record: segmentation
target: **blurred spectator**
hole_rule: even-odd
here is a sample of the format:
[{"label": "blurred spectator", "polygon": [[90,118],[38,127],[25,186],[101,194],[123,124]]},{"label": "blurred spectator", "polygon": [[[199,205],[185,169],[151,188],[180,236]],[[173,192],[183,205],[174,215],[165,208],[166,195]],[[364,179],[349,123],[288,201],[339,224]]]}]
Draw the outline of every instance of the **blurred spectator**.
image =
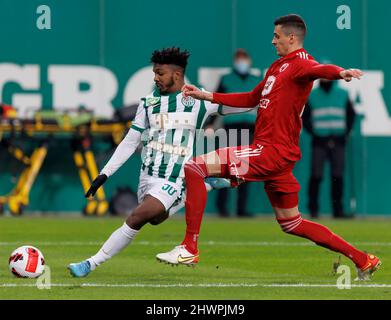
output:
[{"label": "blurred spectator", "polygon": [[331,191],[333,215],[336,218],[342,218],[347,217],[344,212],[343,207],[343,191],[344,185],[343,181],[345,157],[345,147],[354,123],[355,113],[347,91],[339,87],[337,81],[320,80],[319,87],[314,89],[311,93],[302,117],[304,127],[312,137],[312,147],[311,174],[308,189],[309,202],[308,206],[312,218],[317,218],[319,213],[319,205],[318,201],[319,187],[323,177],[324,164],[326,160],[330,161],[331,185]]},{"label": "blurred spectator", "polygon": [[[247,51],[243,49],[237,49],[234,55],[233,66],[232,72],[222,77],[219,85],[217,91],[222,93],[241,92],[247,92],[252,90],[260,81],[260,79],[250,73],[252,62],[251,58]],[[222,125],[225,130],[237,129],[237,140],[236,145],[240,145],[247,142],[245,141],[241,142],[242,129],[246,130],[249,134],[249,138],[248,142],[251,143],[253,139],[255,119],[256,119],[256,107],[254,110],[250,112],[222,117]],[[236,210],[237,216],[241,217],[252,216],[247,212],[246,207],[248,196],[248,192],[250,184],[244,183],[237,187],[238,196],[237,199],[237,206]],[[224,217],[229,216],[229,212],[227,208],[228,202],[228,192],[234,192],[229,190],[226,188],[218,190],[217,205],[219,215]],[[228,145],[234,145],[234,142],[228,141]]]}]

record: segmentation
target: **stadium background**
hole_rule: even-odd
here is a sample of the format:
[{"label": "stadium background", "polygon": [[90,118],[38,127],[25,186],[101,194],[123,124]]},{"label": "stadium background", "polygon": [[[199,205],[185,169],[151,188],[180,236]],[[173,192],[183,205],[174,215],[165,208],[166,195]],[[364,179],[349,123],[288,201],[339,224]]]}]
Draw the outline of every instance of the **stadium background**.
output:
[{"label": "stadium background", "polygon": [[[3,103],[17,105],[17,94],[39,94],[42,100],[37,104],[44,109],[67,107],[68,101],[59,99],[56,93],[61,85],[54,85],[49,71],[56,67],[72,68],[93,66],[100,74],[94,77],[99,82],[112,80],[113,97],[110,102],[114,109],[137,102],[137,97],[150,92],[152,76],[148,67],[151,52],[156,49],[175,45],[190,50],[191,54],[187,75],[189,81],[213,89],[216,84],[216,68],[230,67],[234,50],[238,47],[247,48],[253,57],[254,66],[262,71],[276,59],[275,51],[271,43],[274,17],[293,12],[303,15],[309,29],[305,47],[316,58],[326,57],[335,63],[347,67],[356,67],[369,71],[360,84],[352,83],[351,88],[359,88],[359,93],[351,91],[359,116],[356,122],[347,157],[345,199],[347,208],[359,214],[390,214],[391,208],[388,196],[391,188],[391,156],[390,139],[391,135],[390,78],[391,64],[388,57],[389,45],[379,31],[385,25],[390,4],[385,0],[319,1],[315,3],[309,0],[295,1],[223,0],[188,2],[173,0],[169,2],[132,0],[101,1],[97,0],[41,1],[22,1],[0,0],[0,37],[2,44],[0,51],[0,98]],[[51,149],[40,174],[32,189],[28,210],[48,212],[80,212],[86,202],[68,144],[63,144]],[[136,191],[138,180],[140,157],[135,156],[104,186],[109,199],[118,186],[129,185]],[[26,90],[3,70],[8,63],[18,66],[35,65],[38,69],[38,87]],[[301,139],[303,158],[296,166],[295,173],[301,185],[301,211],[306,212],[307,184],[309,172],[309,138],[304,132]],[[248,206],[251,213],[271,213],[270,208],[261,184],[253,184],[251,191],[252,199]],[[12,172],[15,168],[3,152],[0,156],[0,195],[6,194],[13,186]],[[51,30],[40,30],[35,26],[38,15],[35,10],[42,3],[51,8]],[[351,30],[339,30],[335,24],[338,18],[337,7],[343,3],[351,8]],[[111,107],[104,104],[106,91],[102,90],[95,98],[96,103],[84,106],[95,110],[97,114],[110,114]],[[330,212],[328,178],[322,183],[321,212]],[[208,201],[207,212],[216,212],[213,192]],[[100,169],[105,163],[109,156],[108,152],[97,155]],[[107,151],[108,145],[101,143],[95,145],[96,151]],[[82,83],[79,90],[89,91],[89,84]],[[24,102],[34,102],[30,95]],[[86,71],[78,69],[78,75]]]}]

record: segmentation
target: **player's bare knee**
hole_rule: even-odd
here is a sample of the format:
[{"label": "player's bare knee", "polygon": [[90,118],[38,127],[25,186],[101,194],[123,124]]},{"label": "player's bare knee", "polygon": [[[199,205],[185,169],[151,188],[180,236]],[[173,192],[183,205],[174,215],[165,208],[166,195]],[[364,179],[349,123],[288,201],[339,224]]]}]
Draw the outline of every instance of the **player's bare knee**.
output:
[{"label": "player's bare knee", "polygon": [[168,212],[164,212],[164,213],[150,219],[149,223],[152,225],[158,225],[160,224],[167,219],[169,215]]},{"label": "player's bare knee", "polygon": [[160,221],[160,220],[156,218],[152,218],[149,222],[149,224],[150,224],[154,226],[160,225],[159,224],[163,221]]},{"label": "player's bare knee", "polygon": [[141,228],[144,224],[148,223],[151,217],[149,215],[148,211],[144,208],[141,206],[139,206],[135,208],[127,219],[126,222],[131,228],[135,228],[137,229]]},{"label": "player's bare knee", "polygon": [[139,219],[139,217],[132,214],[126,219],[126,224],[131,228],[137,230],[141,229],[141,227],[146,223],[142,223],[142,220]]},{"label": "player's bare knee", "polygon": [[205,162],[209,176],[220,176],[221,174],[221,170],[220,159],[215,150],[204,155],[201,155],[200,158]]}]

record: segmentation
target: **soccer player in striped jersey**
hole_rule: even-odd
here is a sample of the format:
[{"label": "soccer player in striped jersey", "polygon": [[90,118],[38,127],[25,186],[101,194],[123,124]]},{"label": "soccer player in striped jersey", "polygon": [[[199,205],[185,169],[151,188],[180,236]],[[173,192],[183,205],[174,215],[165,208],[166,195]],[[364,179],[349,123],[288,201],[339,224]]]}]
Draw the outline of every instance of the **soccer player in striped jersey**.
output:
[{"label": "soccer player in striped jersey", "polygon": [[[184,164],[192,158],[198,131],[203,125],[208,116],[214,114],[226,114],[247,111],[252,109],[238,109],[223,106],[206,101],[198,100],[191,97],[183,97],[181,89],[184,84],[184,76],[189,53],[174,47],[153,52],[151,60],[153,64],[154,79],[156,86],[154,91],[141,99],[131,128],[99,175],[93,182],[85,197],[94,196],[98,188],[125,163],[134,152],[141,141],[143,142],[142,161],[138,191],[139,204],[133,211],[122,226],[114,232],[95,255],[84,261],[70,264],[68,268],[73,276],[82,277],[87,275],[98,266],[109,259],[129,245],[141,228],[147,223],[158,225],[184,206]],[[218,188],[230,185],[225,178],[218,181],[212,179],[209,183]]]},{"label": "soccer player in striped jersey", "polygon": [[251,145],[219,149],[208,154],[196,158],[185,165],[185,174],[187,195],[186,200],[186,234],[182,244],[167,252],[156,255],[158,260],[174,264],[193,264],[198,262],[199,258],[197,242],[207,196],[203,182],[205,177],[210,176],[229,178],[236,184],[248,181],[264,181],[264,187],[275,213],[276,219],[285,233],[306,238],[321,246],[343,254],[354,262],[357,268],[359,279],[366,280],[377,270],[381,263],[379,258],[356,248],[324,226],[302,218],[298,208],[298,194],[300,186],[292,173],[294,165],[301,157],[299,138],[302,124],[301,116],[312,87],[314,80],[321,78],[332,80],[343,79],[350,82],[353,78],[360,79],[363,73],[356,69],[345,69],[334,65],[317,63],[306,51],[303,47],[306,30],[306,25],[300,16],[291,14],[276,19],[272,43],[280,57],[269,68],[264,79],[251,92],[226,94],[203,92],[191,85],[184,86],[183,91],[185,96],[240,108],[244,107],[259,106],[256,121],[254,139]]}]

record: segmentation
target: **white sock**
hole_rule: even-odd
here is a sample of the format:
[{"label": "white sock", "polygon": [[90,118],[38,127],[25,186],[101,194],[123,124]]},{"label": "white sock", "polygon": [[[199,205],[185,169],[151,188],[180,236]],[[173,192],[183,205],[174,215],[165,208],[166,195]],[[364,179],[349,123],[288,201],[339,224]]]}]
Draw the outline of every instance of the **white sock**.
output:
[{"label": "white sock", "polygon": [[138,231],[131,228],[125,223],[122,226],[112,233],[108,240],[106,241],[98,252],[98,253],[93,256],[87,260],[90,264],[93,271],[97,266],[110,259],[131,243]]}]

